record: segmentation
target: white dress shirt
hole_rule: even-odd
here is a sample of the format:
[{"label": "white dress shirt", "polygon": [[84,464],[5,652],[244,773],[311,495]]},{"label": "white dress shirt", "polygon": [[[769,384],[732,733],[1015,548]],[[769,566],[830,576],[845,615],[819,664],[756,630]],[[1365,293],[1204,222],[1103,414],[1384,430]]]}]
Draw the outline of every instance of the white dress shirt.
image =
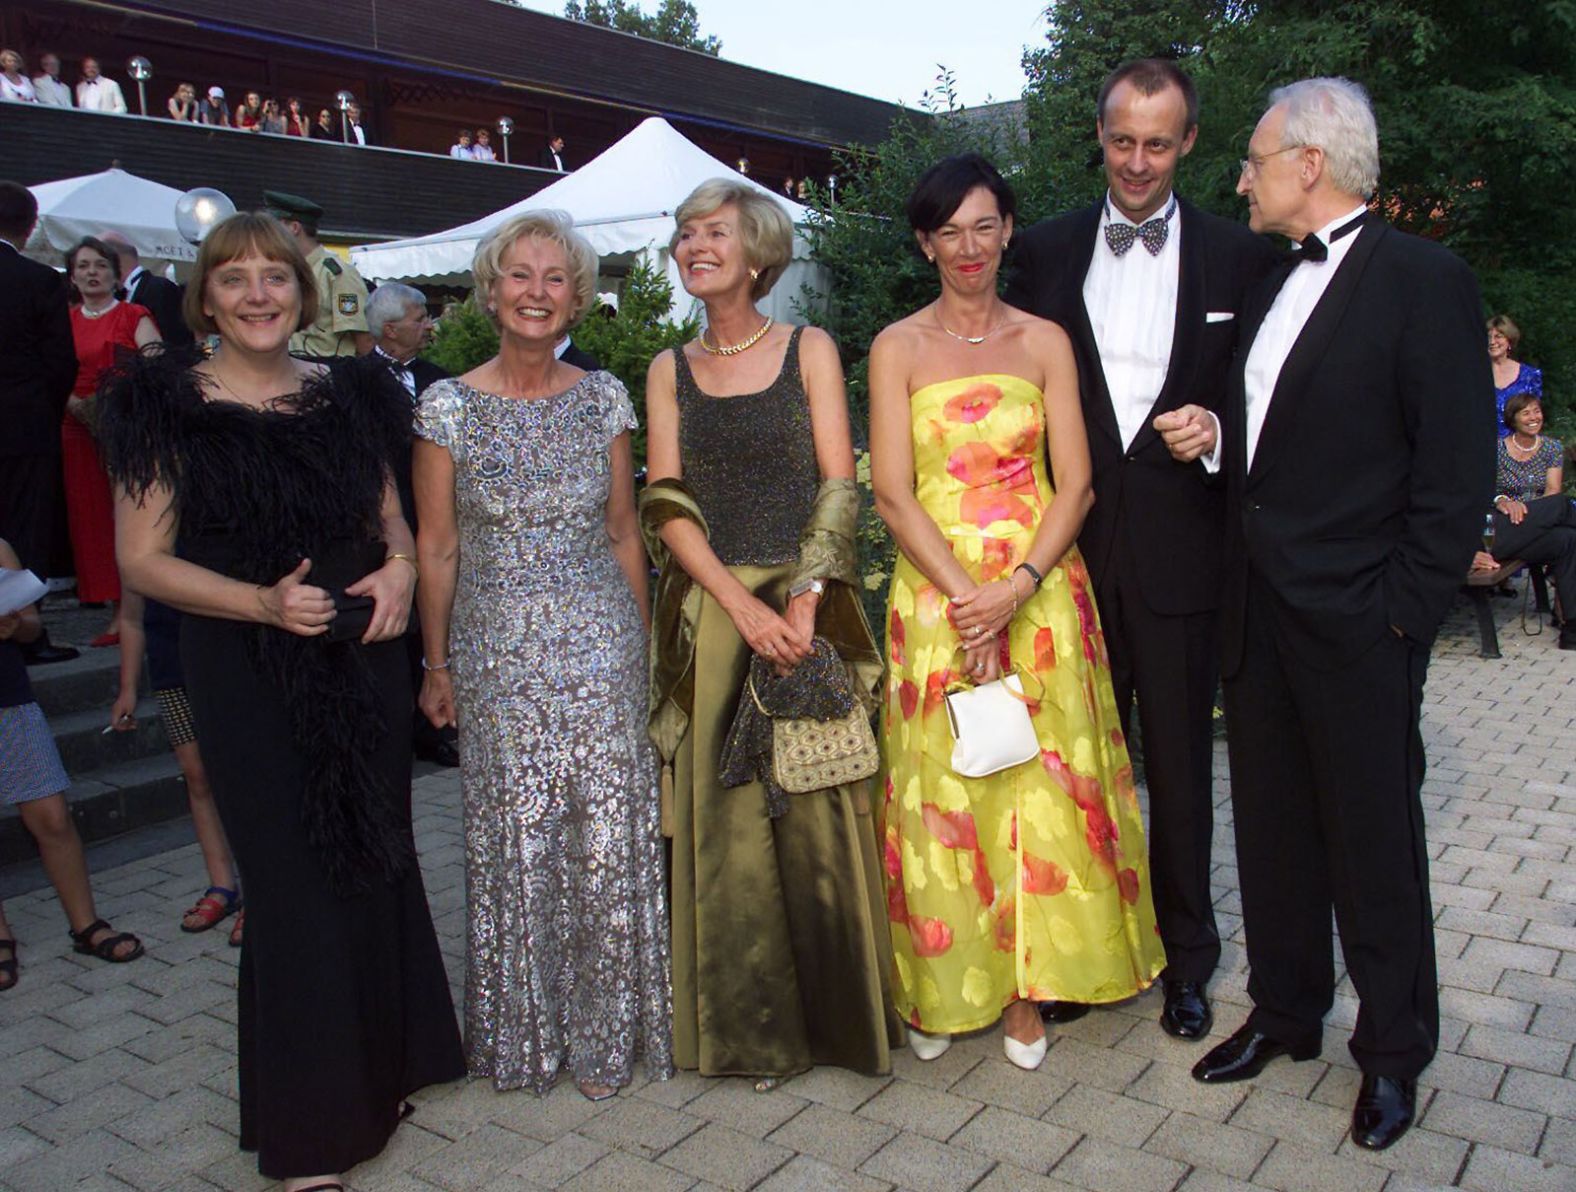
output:
[{"label": "white dress shirt", "polygon": [[496,161],[496,156],[495,152],[490,145],[485,145],[477,144],[472,146],[472,156],[474,160],[490,162]]},{"label": "white dress shirt", "polygon": [[1245,368],[1246,426],[1246,462],[1250,469],[1278,378],[1289,355],[1313,311],[1360,233],[1351,233],[1331,243],[1330,234],[1365,211],[1360,205],[1315,232],[1329,249],[1326,261],[1299,263],[1279,291],[1258,330],[1247,357]]},{"label": "white dress shirt", "polygon": [[475,152],[473,147],[456,143],[449,149],[449,156],[456,159],[471,160],[475,160]]},{"label": "white dress shirt", "polygon": [[39,103],[55,106],[73,107],[74,103],[71,90],[66,84],[46,74],[42,74],[34,77],[32,81]]},{"label": "white dress shirt", "polygon": [[[1174,337],[1179,284],[1181,225],[1180,211],[1171,212],[1167,239],[1160,252],[1152,255],[1138,239],[1120,258],[1106,245],[1105,227],[1112,222],[1137,226],[1113,207],[1108,194],[1097,229],[1095,246],[1083,287],[1083,296],[1123,445],[1129,447],[1148,420],[1166,378]],[[1154,218],[1162,218],[1176,200],[1170,195]]]},{"label": "white dress shirt", "polygon": [[78,83],[76,91],[78,107],[87,110],[125,114],[128,109],[120,88],[115,80],[102,76],[93,80],[83,80]]},{"label": "white dress shirt", "polygon": [[349,126],[351,140],[356,144],[363,147],[367,144],[366,137],[363,126],[359,123],[352,123]]},{"label": "white dress shirt", "polygon": [[0,100],[19,102],[36,103],[38,99],[37,91],[33,84],[26,76],[21,76],[15,84],[4,76],[0,74]]},{"label": "white dress shirt", "polygon": [[374,352],[385,361],[393,374],[400,382],[413,399],[417,396],[414,376],[411,367],[411,361],[400,361],[387,352],[380,346],[374,346]]}]

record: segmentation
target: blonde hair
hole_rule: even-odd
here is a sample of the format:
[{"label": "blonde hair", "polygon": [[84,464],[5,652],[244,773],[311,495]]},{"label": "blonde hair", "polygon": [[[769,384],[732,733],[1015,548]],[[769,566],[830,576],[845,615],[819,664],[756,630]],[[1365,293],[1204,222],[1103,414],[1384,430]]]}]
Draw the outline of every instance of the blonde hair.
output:
[{"label": "blonde hair", "polygon": [[274,217],[265,213],[241,212],[229,217],[208,232],[199,248],[193,278],[184,295],[182,313],[190,329],[199,336],[217,333],[217,326],[204,309],[206,287],[210,274],[220,266],[254,254],[290,267],[297,281],[301,296],[301,309],[295,330],[300,331],[317,320],[319,300],[316,281],[292,234]]},{"label": "blonde hair", "polygon": [[670,255],[676,248],[685,224],[712,214],[725,205],[732,204],[738,211],[741,237],[746,261],[757,274],[751,287],[751,298],[758,300],[769,293],[792,259],[793,226],[782,206],[775,199],[744,183],[723,178],[705,181],[687,196],[675,211],[676,226],[669,245]]},{"label": "blonde hair", "polygon": [[569,330],[578,323],[590,307],[598,275],[600,257],[587,239],[575,229],[572,217],[565,211],[546,209],[524,213],[507,221],[481,242],[473,260],[474,300],[496,325],[496,314],[488,309],[488,300],[503,271],[502,260],[516,242],[525,237],[539,238],[558,245],[564,250],[571,274],[575,303],[565,330]]},{"label": "blonde hair", "polygon": [[1511,351],[1515,350],[1519,345],[1522,335],[1516,323],[1507,314],[1498,314],[1487,320],[1487,329],[1491,331],[1497,331],[1504,336]]}]

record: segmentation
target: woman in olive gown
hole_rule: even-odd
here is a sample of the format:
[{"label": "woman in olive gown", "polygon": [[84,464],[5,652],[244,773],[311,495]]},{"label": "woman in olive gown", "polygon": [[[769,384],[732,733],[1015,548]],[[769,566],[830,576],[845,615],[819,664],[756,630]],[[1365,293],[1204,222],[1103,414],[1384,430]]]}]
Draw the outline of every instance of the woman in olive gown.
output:
[{"label": "woman in olive gown", "polygon": [[786,671],[807,656],[816,633],[828,639],[850,669],[857,695],[872,699],[880,674],[879,656],[857,600],[853,544],[858,502],[843,380],[835,346],[820,330],[777,324],[756,309],[790,259],[792,227],[777,201],[740,184],[706,182],[679,207],[672,249],[684,287],[706,306],[706,330],[693,342],[655,358],[647,381],[649,486],[641,500],[643,528],[659,572],[653,631],[652,735],[663,757],[670,808],[675,1062],[706,1075],[753,1075],[762,1091],[818,1063],[883,1074],[902,1029],[889,1010],[890,945],[883,920],[877,853],[866,783],[789,796],[787,813],[772,817],[762,783],[723,787],[718,760],[754,654]]}]

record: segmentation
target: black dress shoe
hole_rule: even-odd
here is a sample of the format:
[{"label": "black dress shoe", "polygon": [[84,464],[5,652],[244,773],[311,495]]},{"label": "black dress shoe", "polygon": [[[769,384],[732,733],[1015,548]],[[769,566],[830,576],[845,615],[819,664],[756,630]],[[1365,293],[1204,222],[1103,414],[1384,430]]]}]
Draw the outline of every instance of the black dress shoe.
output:
[{"label": "black dress shoe", "polygon": [[65,662],[78,658],[81,654],[76,648],[56,645],[44,638],[23,647],[24,663],[29,666]]},{"label": "black dress shoe", "polygon": [[1296,1062],[1317,1058],[1321,1049],[1321,1040],[1296,1044],[1283,1043],[1245,1025],[1212,1050],[1192,1068],[1193,1078],[1204,1083],[1224,1083],[1250,1079],[1258,1075],[1271,1060],[1281,1056],[1288,1056]]},{"label": "black dress shoe", "polygon": [[1039,1003],[1039,1012],[1042,1022],[1055,1025],[1071,1023],[1087,1015],[1091,1008],[1090,1004],[1053,1000]]},{"label": "black dress shoe", "polygon": [[1417,1083],[1415,1079],[1402,1079],[1364,1074],[1353,1112],[1351,1132],[1354,1144],[1370,1150],[1383,1150],[1391,1146],[1405,1134],[1414,1119]]},{"label": "black dress shoe", "polygon": [[461,764],[456,742],[445,738],[440,738],[434,742],[428,742],[417,745],[413,751],[417,757],[445,767],[457,767]]},{"label": "black dress shoe", "polygon": [[1213,1022],[1212,1011],[1203,982],[1163,979],[1164,1006],[1160,1016],[1160,1024],[1165,1032],[1174,1037],[1189,1040],[1197,1040],[1207,1035]]}]

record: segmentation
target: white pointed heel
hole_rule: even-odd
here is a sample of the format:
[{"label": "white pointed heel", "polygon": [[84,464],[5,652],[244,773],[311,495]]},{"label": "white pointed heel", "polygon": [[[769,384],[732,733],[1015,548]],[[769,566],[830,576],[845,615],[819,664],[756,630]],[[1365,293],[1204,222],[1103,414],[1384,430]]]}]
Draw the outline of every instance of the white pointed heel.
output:
[{"label": "white pointed heel", "polygon": [[1043,1062],[1048,1051],[1048,1038],[1043,1036],[1033,1044],[1021,1042],[1004,1033],[1004,1050],[1007,1059],[1020,1069],[1031,1071],[1038,1069]]},{"label": "white pointed heel", "polygon": [[952,1044],[952,1036],[943,1034],[933,1035],[924,1033],[911,1028],[908,1031],[908,1043],[915,1056],[922,1061],[933,1061],[945,1053]]}]

